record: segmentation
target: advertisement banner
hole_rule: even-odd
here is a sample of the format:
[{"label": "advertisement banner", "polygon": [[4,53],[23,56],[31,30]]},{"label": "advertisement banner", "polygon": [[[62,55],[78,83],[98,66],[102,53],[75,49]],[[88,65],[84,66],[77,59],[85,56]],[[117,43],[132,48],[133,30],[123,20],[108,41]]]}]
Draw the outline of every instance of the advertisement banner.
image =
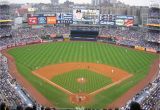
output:
[{"label": "advertisement banner", "polygon": [[12,22],[12,20],[0,20],[0,23],[8,22]]},{"label": "advertisement banner", "polygon": [[37,17],[29,17],[28,20],[28,24],[30,25],[34,25],[38,24],[38,20]]},{"label": "advertisement banner", "polygon": [[135,49],[144,51],[146,49],[143,47],[139,46],[135,46]]},{"label": "advertisement banner", "polygon": [[100,24],[105,25],[115,25],[115,22],[102,21],[100,21]]},{"label": "advertisement banner", "polygon": [[33,12],[37,10],[34,8],[28,8],[28,12]]},{"label": "advertisement banner", "polygon": [[56,24],[57,23],[56,20],[56,16],[49,16],[51,17],[47,17],[47,24]]},{"label": "advertisement banner", "polygon": [[124,26],[124,20],[122,19],[117,19],[116,21],[116,25],[120,26]]},{"label": "advertisement banner", "polygon": [[46,17],[42,16],[40,17],[38,17],[38,24],[47,24],[47,20]]},{"label": "advertisement banner", "polygon": [[120,26],[124,26],[129,27],[134,25],[134,16],[127,16],[123,15],[125,16],[120,15],[116,15],[118,16],[115,16],[116,21],[116,25]]},{"label": "advertisement banner", "polygon": [[123,15],[125,16],[121,15],[117,15],[116,18],[117,19],[134,19],[134,16],[129,16]]},{"label": "advertisement banner", "polygon": [[155,53],[158,52],[154,49],[150,48],[146,48],[146,51]]}]

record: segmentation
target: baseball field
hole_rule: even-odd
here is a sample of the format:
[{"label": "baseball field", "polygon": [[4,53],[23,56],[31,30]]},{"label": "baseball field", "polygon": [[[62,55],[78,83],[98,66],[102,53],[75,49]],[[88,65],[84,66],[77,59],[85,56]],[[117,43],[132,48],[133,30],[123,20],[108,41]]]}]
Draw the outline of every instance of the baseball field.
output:
[{"label": "baseball field", "polygon": [[122,47],[118,47],[113,45],[94,42],[55,42],[57,43],[40,44],[14,48],[9,50],[8,53],[14,57],[17,68],[20,74],[38,91],[51,103],[55,106],[61,108],[70,108],[78,106],[82,106],[92,108],[101,108],[105,107],[117,99],[143,79],[148,75],[152,62],[160,56],[157,55],[135,50]]}]

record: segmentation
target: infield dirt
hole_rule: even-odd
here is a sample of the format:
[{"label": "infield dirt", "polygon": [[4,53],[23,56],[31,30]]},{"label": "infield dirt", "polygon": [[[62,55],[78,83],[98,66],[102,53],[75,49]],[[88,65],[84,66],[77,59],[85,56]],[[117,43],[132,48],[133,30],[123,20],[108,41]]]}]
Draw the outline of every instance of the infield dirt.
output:
[{"label": "infield dirt", "polygon": [[[70,95],[70,99],[73,99],[71,102],[79,105],[84,104],[95,95],[102,91],[107,89],[115,85],[120,83],[125,80],[131,77],[132,75],[127,72],[117,68],[110,66],[102,64],[92,63],[88,63],[82,62],[84,63],[77,62],[73,62],[75,63],[66,63],[51,65],[46,66],[36,70],[32,72],[33,74],[49,83],[50,84],[65,92],[66,94]],[[55,77],[57,75],[76,70],[80,70],[81,69],[86,69],[97,73],[98,74],[102,74],[107,77],[112,79],[112,83],[101,88],[92,92],[87,94],[88,93],[83,93],[83,90],[82,93],[72,93],[72,92],[57,84],[51,81],[51,79]],[[78,94],[86,94],[82,96]],[[79,97],[78,99],[75,97]],[[75,81],[76,83],[76,80]],[[82,97],[84,98],[81,98]]]}]

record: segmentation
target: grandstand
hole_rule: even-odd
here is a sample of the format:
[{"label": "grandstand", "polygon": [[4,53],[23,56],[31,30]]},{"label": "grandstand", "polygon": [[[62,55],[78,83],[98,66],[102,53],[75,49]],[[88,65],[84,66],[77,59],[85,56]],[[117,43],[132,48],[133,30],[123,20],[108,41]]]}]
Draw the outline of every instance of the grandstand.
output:
[{"label": "grandstand", "polygon": [[158,4],[151,4],[148,14],[148,18],[147,29],[148,33],[146,34],[145,39],[148,43],[148,45],[158,45],[159,47],[160,43],[160,39],[159,37],[160,31],[160,15],[159,11],[160,13],[160,8]]},{"label": "grandstand", "polygon": [[[10,16],[10,5],[6,2],[2,2],[0,5],[0,110],[4,110],[3,108],[10,110],[14,109],[21,110],[16,107],[27,110],[26,106],[31,110],[61,110],[57,107],[48,107],[36,99],[31,90],[31,91],[24,87],[23,82],[19,81],[18,77],[14,76],[14,72],[17,72],[16,67],[13,63],[14,60],[7,56],[6,51],[15,47],[30,47],[23,53],[30,53],[32,49],[32,44],[39,44],[40,45],[33,45],[34,46],[41,51],[41,47],[39,48],[38,46],[43,46],[41,44],[45,45],[44,43],[48,42],[46,46],[46,51],[51,43],[58,44],[60,45],[59,41],[64,41],[62,44],[69,43],[65,41],[78,41],[79,44],[82,41],[87,41],[91,42],[94,47],[93,52],[96,50],[109,50],[108,47],[115,48],[118,52],[120,48],[121,53],[126,54],[123,56],[121,55],[117,57],[121,57],[131,58],[127,56],[140,56],[140,52],[149,55],[141,61],[137,61],[144,67],[145,63],[143,65],[143,60],[150,60],[151,56],[154,55],[159,57],[160,49],[160,11],[160,7],[155,6],[151,4],[148,14],[148,21],[145,28],[143,27],[133,26],[134,17],[125,15],[112,15],[115,19],[111,19],[106,13],[105,15],[109,21],[105,20],[106,19],[100,20],[105,24],[101,24],[98,17],[95,13],[101,13],[97,9],[91,18],[90,20],[90,13],[88,16],[85,12],[85,8],[81,10],[87,15],[82,19],[76,19],[75,21],[71,18],[75,16],[70,13],[63,13],[64,19],[60,18],[60,19],[55,16],[60,14],[58,13],[45,15],[45,13],[38,15],[39,14],[28,16],[28,18],[24,21],[28,21],[27,28],[23,26],[13,30],[12,27],[13,23]],[[143,110],[152,110],[150,109],[159,110],[160,108],[159,104],[160,102],[160,66],[159,62],[155,62],[157,63],[152,67],[156,70],[152,72],[154,72],[155,76],[150,76],[153,77],[151,81],[149,80],[144,87],[137,90],[135,94],[131,94],[132,97],[123,104],[123,106],[118,106],[118,108],[114,105],[115,110],[130,110],[131,102],[138,102],[142,109]],[[63,56],[59,60],[55,53],[51,53],[48,61],[49,62],[55,54],[56,60],[62,63]],[[98,57],[100,60],[101,54],[106,55],[107,58],[113,55],[110,52],[98,53]],[[87,48],[91,45],[87,44],[87,46],[79,45],[81,51],[88,49],[87,51],[93,48]],[[115,59],[109,58],[111,65],[113,61],[124,63],[119,60],[115,61]],[[71,108],[66,110],[76,109],[77,110],[88,110],[84,108]],[[136,65],[136,61],[131,61],[127,63],[130,63],[133,67],[135,63]],[[83,56],[83,53],[74,53],[75,50],[73,50],[73,54]],[[134,52],[134,49],[138,50],[136,54],[127,52],[130,51]],[[55,51],[60,50],[59,47],[54,50],[54,46],[50,48]],[[134,73],[136,74],[141,74],[142,69],[140,67],[140,71]],[[101,47],[101,44],[105,44],[107,47]],[[122,66],[117,64],[111,66],[117,66],[121,67]],[[31,57],[38,56],[40,52],[37,51],[37,55]],[[101,63],[96,59],[94,60],[98,63],[96,64]],[[126,67],[130,69],[131,67],[129,67],[126,62]],[[14,65],[11,70],[10,64]],[[86,51],[84,57],[88,56]],[[150,70],[150,67],[147,67],[146,70]],[[113,53],[117,54],[115,50],[113,50]],[[88,59],[83,59],[83,61],[87,61]],[[121,48],[121,46],[125,46],[125,48]],[[64,53],[69,55],[71,52],[67,53]],[[90,56],[94,56],[90,52]],[[40,68],[38,64],[36,68]],[[54,102],[54,104],[58,104],[58,102]],[[42,82],[37,84],[42,85]],[[33,80],[37,83],[39,81]],[[95,47],[98,45],[100,48]],[[24,66],[27,65],[26,61]],[[125,24],[126,20],[128,24]],[[36,66],[34,64],[30,66]],[[27,71],[30,69],[27,67]],[[92,57],[90,59],[92,62]],[[19,64],[20,61],[17,60]],[[35,62],[40,62],[35,60]],[[10,71],[14,69],[15,71]],[[64,110],[66,108],[61,108]],[[93,44],[97,44],[96,46]],[[148,66],[152,66],[152,64]]]}]

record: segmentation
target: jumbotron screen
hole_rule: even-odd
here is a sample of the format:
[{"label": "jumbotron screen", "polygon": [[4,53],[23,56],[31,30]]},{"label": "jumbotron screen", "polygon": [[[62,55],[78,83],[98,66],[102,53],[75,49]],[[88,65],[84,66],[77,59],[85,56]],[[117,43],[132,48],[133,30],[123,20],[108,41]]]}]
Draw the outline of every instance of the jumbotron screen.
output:
[{"label": "jumbotron screen", "polygon": [[117,15],[116,18],[116,22],[115,20],[116,25],[120,26],[124,26],[128,27],[133,26],[134,22],[134,16],[123,16]]},{"label": "jumbotron screen", "polygon": [[76,24],[80,23],[83,24],[81,23],[88,24],[98,24],[99,22],[99,17],[100,11],[98,10],[93,10],[79,9],[74,9],[73,12],[73,23]]}]

